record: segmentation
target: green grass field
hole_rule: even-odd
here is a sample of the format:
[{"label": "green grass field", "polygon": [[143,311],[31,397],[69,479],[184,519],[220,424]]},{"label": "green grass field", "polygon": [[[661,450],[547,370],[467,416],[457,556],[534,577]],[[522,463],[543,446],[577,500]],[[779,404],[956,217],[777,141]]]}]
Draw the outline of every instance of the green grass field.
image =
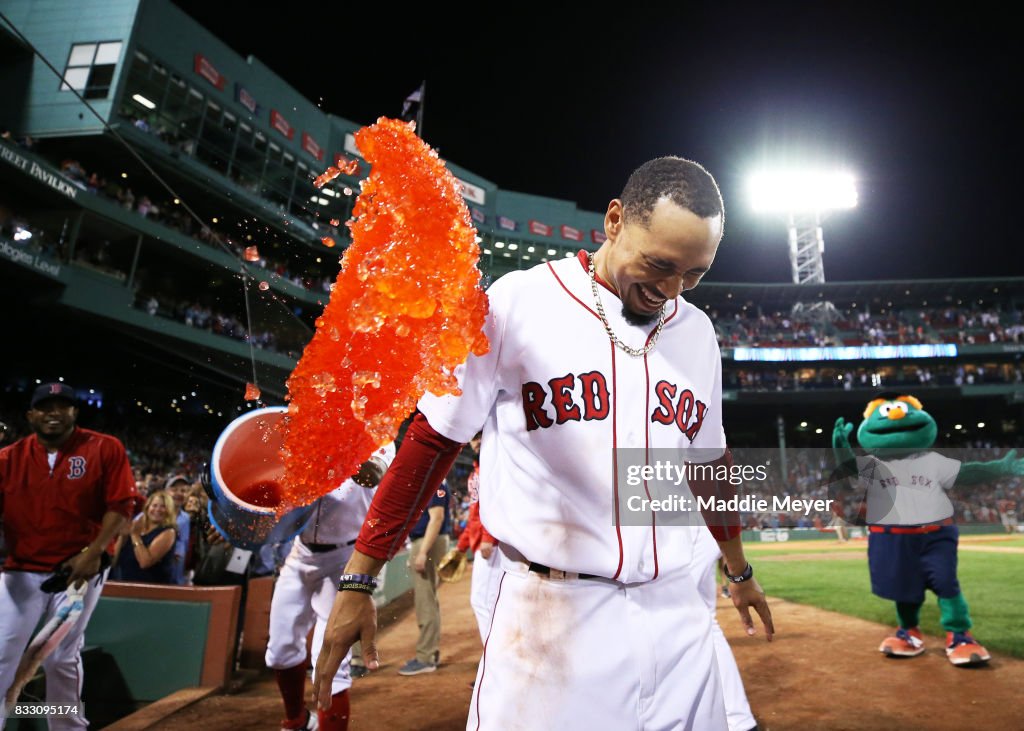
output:
[{"label": "green grass field", "polygon": [[[896,623],[895,604],[872,595],[866,559],[833,560],[798,557],[801,551],[786,552],[761,550],[755,545],[749,545],[747,552],[756,569],[758,580],[768,594],[796,602],[846,614],[894,627]],[[961,551],[959,555],[959,579],[974,622],[974,635],[989,649],[1024,658],[1024,632],[1021,627],[1024,614],[1024,554],[980,553]],[[944,637],[935,596],[928,591],[921,616],[921,628],[924,633]],[[790,554],[789,561],[757,561],[757,556],[778,555]]]}]

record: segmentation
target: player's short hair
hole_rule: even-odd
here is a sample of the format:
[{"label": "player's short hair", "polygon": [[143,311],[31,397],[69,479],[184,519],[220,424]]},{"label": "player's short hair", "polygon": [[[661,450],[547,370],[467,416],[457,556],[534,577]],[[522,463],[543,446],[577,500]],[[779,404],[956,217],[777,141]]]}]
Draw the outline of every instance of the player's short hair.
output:
[{"label": "player's short hair", "polygon": [[655,206],[661,198],[667,197],[681,207],[689,210],[701,218],[707,218],[721,215],[724,223],[724,204],[719,187],[711,174],[700,163],[674,156],[654,158],[638,167],[629,177],[621,194],[624,221],[647,227]]}]

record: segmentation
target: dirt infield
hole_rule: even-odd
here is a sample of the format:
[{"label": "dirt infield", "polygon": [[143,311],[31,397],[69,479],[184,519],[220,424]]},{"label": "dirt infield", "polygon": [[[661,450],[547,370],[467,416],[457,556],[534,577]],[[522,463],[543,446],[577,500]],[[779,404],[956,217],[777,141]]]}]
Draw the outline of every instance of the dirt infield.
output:
[{"label": "dirt infield", "polygon": [[[770,731],[821,729],[853,731],[911,729],[918,731],[961,731],[965,728],[1010,728],[1019,722],[1024,684],[1024,661],[995,654],[989,667],[959,670],[947,663],[940,638],[926,637],[927,653],[909,660],[889,660],[876,651],[878,644],[890,628],[862,620],[773,598],[771,604],[778,634],[774,642],[743,636],[738,617],[727,600],[719,599],[719,620],[734,649],[760,729]],[[383,617],[391,623],[380,634],[383,669],[355,682],[352,692],[352,731],[444,731],[464,728],[481,644],[468,600],[470,582],[468,573],[459,583],[443,585],[441,595],[443,624],[442,665],[436,673],[410,677],[397,676],[397,668],[415,653],[416,624],[406,601],[398,609],[398,616]],[[152,728],[168,731],[200,728],[204,731],[277,730],[282,708],[271,676],[263,676],[237,694],[210,697],[171,716]]]}]

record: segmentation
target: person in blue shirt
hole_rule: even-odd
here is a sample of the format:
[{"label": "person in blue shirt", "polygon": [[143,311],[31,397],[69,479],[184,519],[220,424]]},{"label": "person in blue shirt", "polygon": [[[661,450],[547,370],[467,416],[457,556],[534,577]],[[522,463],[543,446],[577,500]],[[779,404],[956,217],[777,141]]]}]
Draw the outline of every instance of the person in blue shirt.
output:
[{"label": "person in blue shirt", "polygon": [[173,549],[173,561],[171,566],[172,576],[172,583],[184,586],[187,582],[187,574],[185,569],[187,552],[190,540],[190,516],[184,509],[185,500],[192,486],[187,477],[181,474],[176,474],[168,479],[165,488],[173,499],[176,507],[176,523],[177,535]]},{"label": "person in blue shirt", "polygon": [[416,649],[416,656],[405,663],[399,671],[400,675],[407,676],[433,672],[439,664],[439,649],[441,633],[440,607],[437,592],[440,582],[436,567],[448,551],[451,520],[450,494],[445,481],[432,497],[421,517],[410,533],[411,547],[409,558],[410,573],[413,581],[415,609],[419,633]]}]

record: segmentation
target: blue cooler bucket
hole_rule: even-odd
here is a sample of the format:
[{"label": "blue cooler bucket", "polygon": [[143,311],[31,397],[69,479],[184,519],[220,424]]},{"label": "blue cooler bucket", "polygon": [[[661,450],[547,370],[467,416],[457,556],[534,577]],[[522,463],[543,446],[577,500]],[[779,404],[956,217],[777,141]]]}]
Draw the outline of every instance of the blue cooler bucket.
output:
[{"label": "blue cooler bucket", "polygon": [[[289,541],[304,528],[316,503],[295,508],[279,517],[273,488],[282,484],[284,469],[280,454],[284,438],[282,424],[287,406],[257,409],[244,414],[230,423],[219,436],[214,446],[209,473],[210,484],[208,510],[212,524],[232,545],[256,551],[263,545]],[[252,487],[263,484],[268,489],[253,491]]]}]

